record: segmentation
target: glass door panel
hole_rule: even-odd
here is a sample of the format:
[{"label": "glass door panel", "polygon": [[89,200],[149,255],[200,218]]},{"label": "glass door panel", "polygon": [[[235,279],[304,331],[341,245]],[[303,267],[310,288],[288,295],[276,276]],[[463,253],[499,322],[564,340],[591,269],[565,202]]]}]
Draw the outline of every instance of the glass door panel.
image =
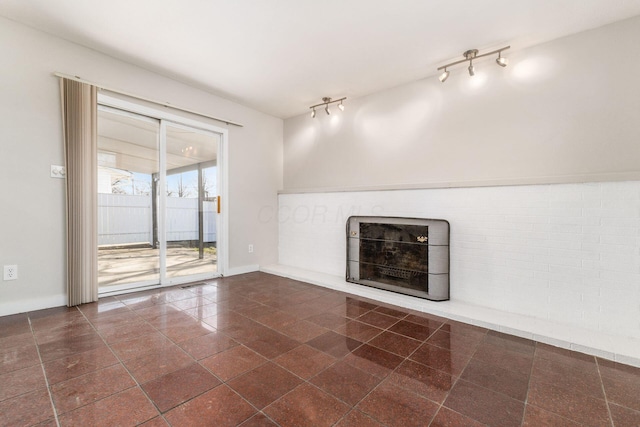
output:
[{"label": "glass door panel", "polygon": [[165,212],[166,260],[166,276],[170,284],[173,279],[191,277],[197,279],[214,276],[217,271],[217,246],[218,170],[217,165],[218,155],[219,135],[175,124],[166,123],[166,208]]},{"label": "glass door panel", "polygon": [[158,227],[157,186],[159,167],[159,121],[108,107],[100,106],[98,112],[98,263],[98,280],[101,293],[140,286],[146,286],[160,283],[160,255],[157,233]]}]

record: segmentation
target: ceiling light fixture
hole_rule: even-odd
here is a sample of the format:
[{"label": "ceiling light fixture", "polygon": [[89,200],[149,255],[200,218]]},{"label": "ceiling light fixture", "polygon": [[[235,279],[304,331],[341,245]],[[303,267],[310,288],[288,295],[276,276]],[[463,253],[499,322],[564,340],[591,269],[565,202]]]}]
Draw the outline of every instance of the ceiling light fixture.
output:
[{"label": "ceiling light fixture", "polygon": [[497,57],[496,62],[499,66],[504,67],[506,67],[508,64],[508,59],[503,57],[501,57],[501,52],[498,52],[498,59]]},{"label": "ceiling light fixture", "polygon": [[466,60],[469,60],[469,63],[468,72],[470,76],[474,76],[475,74],[475,69],[473,65],[473,60],[477,55],[478,54],[478,50],[476,49],[473,49],[465,51],[463,55],[465,56]]},{"label": "ceiling light fixture", "polygon": [[477,49],[472,49],[468,50],[463,53],[464,59],[447,64],[437,68],[438,71],[443,70],[445,71],[439,76],[439,80],[444,83],[448,79],[449,75],[448,67],[468,62],[469,63],[468,70],[470,76],[475,76],[475,68],[473,64],[473,60],[491,55],[498,54],[498,57],[495,62],[502,67],[506,67],[508,63],[508,59],[501,56],[501,52],[511,48],[507,46],[481,55]]},{"label": "ceiling light fixture", "polygon": [[311,106],[308,108],[312,109],[311,115],[312,119],[316,117],[316,107],[324,106],[324,109],[327,115],[330,115],[331,113],[329,109],[329,105],[333,103],[339,103],[338,108],[343,112],[345,107],[344,108],[343,101],[348,98],[344,97],[339,99],[333,100],[329,97],[322,97],[322,103]]},{"label": "ceiling light fixture", "polygon": [[446,66],[444,69],[444,72],[439,76],[439,80],[442,82],[445,82],[448,78],[450,74],[450,72],[446,70]]}]

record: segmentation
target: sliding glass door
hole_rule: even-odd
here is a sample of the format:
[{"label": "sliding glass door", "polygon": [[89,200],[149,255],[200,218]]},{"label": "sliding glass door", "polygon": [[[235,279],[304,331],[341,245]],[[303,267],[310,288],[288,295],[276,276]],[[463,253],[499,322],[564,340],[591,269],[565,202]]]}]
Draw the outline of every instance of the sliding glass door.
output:
[{"label": "sliding glass door", "polygon": [[160,281],[160,255],[158,242],[154,235],[158,222],[158,213],[155,192],[157,173],[160,167],[159,137],[160,121],[122,111],[100,107],[98,113],[98,266],[98,280],[100,289],[120,290],[133,286],[157,285]]},{"label": "sliding glass door", "polygon": [[166,273],[168,280],[180,277],[206,275],[217,271],[217,229],[216,225],[217,207],[217,165],[218,141],[215,135],[175,124],[166,123],[166,183],[165,187],[166,201],[166,240],[167,244]]},{"label": "sliding glass door", "polygon": [[100,295],[108,295],[132,289],[183,283],[217,276],[219,215],[218,206],[218,159],[220,135],[175,123],[151,118],[100,105],[98,115],[98,276]]}]

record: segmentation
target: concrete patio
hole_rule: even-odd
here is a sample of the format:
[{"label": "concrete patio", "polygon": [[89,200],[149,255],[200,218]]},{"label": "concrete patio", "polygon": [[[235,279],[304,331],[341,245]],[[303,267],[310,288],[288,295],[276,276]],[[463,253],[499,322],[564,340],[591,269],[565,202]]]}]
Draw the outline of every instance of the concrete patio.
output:
[{"label": "concrete patio", "polygon": [[[113,286],[153,280],[158,280],[159,272],[159,249],[147,248],[124,248],[112,249],[98,249],[98,268],[99,286]],[[179,247],[167,248],[167,277],[178,277],[199,274],[212,273],[217,271],[217,261],[216,248],[205,248],[203,259],[199,259],[198,248]]]}]

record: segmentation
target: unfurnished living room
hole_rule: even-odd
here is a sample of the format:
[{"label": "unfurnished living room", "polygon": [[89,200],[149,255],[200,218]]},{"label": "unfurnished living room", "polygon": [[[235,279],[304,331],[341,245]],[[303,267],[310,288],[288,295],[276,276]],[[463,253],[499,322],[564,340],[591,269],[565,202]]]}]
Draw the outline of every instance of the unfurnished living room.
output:
[{"label": "unfurnished living room", "polygon": [[3,120],[0,154],[0,426],[270,426],[292,427],[524,426],[640,426],[640,8],[640,0],[398,0],[238,0],[4,0],[0,2],[0,110]]}]

